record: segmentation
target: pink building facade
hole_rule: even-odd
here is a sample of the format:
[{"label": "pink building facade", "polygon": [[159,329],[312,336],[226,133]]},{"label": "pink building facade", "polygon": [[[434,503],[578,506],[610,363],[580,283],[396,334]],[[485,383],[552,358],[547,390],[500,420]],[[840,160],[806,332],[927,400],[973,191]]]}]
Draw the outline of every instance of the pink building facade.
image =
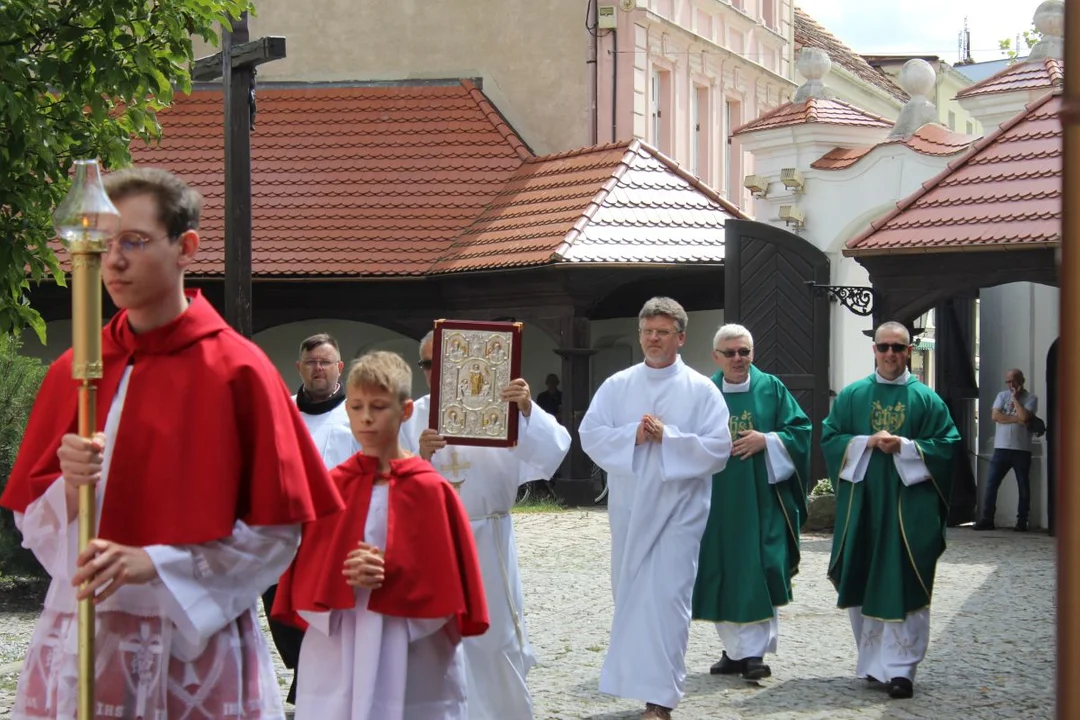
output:
[{"label": "pink building facade", "polygon": [[741,207],[749,207],[750,199],[742,187],[743,177],[751,171],[751,158],[729,142],[732,130],[792,99],[796,85],[794,81],[793,4],[788,0],[626,0],[602,17],[597,35],[597,141],[602,142],[639,136]]}]

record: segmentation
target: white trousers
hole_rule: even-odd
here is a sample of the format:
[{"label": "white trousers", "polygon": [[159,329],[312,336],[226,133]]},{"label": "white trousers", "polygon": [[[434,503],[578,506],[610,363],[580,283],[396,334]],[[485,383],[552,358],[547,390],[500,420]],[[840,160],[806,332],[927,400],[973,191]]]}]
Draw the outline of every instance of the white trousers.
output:
[{"label": "white trousers", "polygon": [[886,621],[862,615],[861,607],[849,608],[849,615],[858,651],[856,676],[860,678],[870,676],[883,683],[895,678],[903,677],[913,681],[918,664],[924,659],[928,648],[930,615],[928,607],[908,614],[903,621]]},{"label": "white trousers", "polygon": [[740,660],[751,657],[762,658],[768,653],[776,654],[778,641],[778,619],[774,609],[774,615],[771,619],[755,623],[740,624],[723,622],[715,624],[716,630],[728,657],[733,660]]}]

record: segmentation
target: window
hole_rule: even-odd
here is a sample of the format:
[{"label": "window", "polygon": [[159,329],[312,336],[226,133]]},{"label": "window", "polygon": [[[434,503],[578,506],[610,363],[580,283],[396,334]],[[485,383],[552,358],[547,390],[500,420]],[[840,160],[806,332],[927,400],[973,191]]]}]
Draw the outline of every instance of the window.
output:
[{"label": "window", "polygon": [[948,121],[947,125],[950,130],[955,130],[956,120],[955,113],[952,111],[948,111]]},{"label": "window", "polygon": [[710,92],[708,87],[695,85],[691,101],[691,140],[690,159],[693,174],[708,183],[709,179],[709,140],[711,133],[711,129],[709,121],[709,110]]},{"label": "window", "polygon": [[965,127],[966,129],[966,134],[970,136],[970,135],[974,135],[974,127],[972,121],[966,121]]},{"label": "window", "polygon": [[742,183],[740,154],[732,151],[732,130],[742,125],[742,118],[741,103],[735,100],[725,100],[724,131],[724,164],[723,171],[726,177],[726,198],[737,205],[741,205],[741,191]]},{"label": "window", "polygon": [[667,155],[671,155],[672,139],[671,123],[673,102],[672,98],[671,73],[663,69],[653,67],[650,95],[651,99],[651,124],[649,137],[652,144]]},{"label": "window", "polygon": [[771,29],[776,30],[778,26],[777,19],[776,4],[777,0],[761,0],[762,4],[762,20],[764,25]]}]

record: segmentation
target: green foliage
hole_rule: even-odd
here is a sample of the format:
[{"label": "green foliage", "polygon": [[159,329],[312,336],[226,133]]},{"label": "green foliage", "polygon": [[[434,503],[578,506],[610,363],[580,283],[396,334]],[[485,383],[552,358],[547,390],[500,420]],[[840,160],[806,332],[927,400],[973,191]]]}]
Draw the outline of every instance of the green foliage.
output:
[{"label": "green foliage", "polygon": [[999,41],[999,49],[1013,62],[1019,59],[1021,41],[1026,46],[1024,52],[1030,51],[1039,41],[1043,35],[1033,26],[1031,28],[1023,31],[1015,40],[1015,47],[1012,39],[1004,39]]},{"label": "green foliage", "polygon": [[[15,336],[0,336],[0,493],[6,484],[20,445],[31,409],[47,368],[37,359],[25,357],[19,354],[20,342]],[[32,554],[20,547],[20,541],[11,512],[0,509],[0,574],[40,574],[41,570]]]},{"label": "green foliage", "polygon": [[819,479],[812,489],[811,494],[813,496],[830,495],[836,494],[830,479],[828,477]]},{"label": "green foliage", "polygon": [[252,8],[249,0],[0,0],[0,265],[0,334],[10,334],[31,326],[44,343],[45,322],[29,303],[30,284],[50,276],[63,285],[63,274],[48,243],[54,236],[50,216],[69,188],[69,171],[74,159],[98,157],[106,168],[130,164],[129,144],[133,136],[150,143],[161,135],[155,112],[171,102],[174,90],[190,92],[190,64],[193,59],[192,35],[216,44],[215,24]]}]

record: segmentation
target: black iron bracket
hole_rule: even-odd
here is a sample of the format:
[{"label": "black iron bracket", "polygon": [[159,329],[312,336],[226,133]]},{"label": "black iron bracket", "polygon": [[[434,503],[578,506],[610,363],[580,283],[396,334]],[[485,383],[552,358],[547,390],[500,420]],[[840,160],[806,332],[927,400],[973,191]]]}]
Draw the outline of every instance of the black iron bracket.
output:
[{"label": "black iron bracket", "polygon": [[832,301],[839,303],[858,316],[867,317],[873,314],[876,295],[872,287],[850,286],[835,286],[818,284],[812,281],[805,281],[808,288],[817,296],[828,295]]}]

